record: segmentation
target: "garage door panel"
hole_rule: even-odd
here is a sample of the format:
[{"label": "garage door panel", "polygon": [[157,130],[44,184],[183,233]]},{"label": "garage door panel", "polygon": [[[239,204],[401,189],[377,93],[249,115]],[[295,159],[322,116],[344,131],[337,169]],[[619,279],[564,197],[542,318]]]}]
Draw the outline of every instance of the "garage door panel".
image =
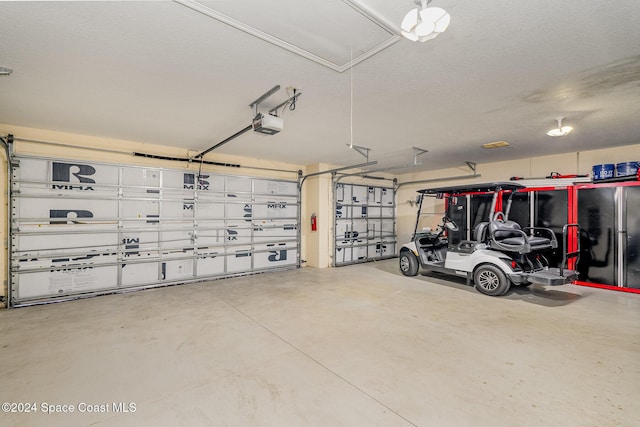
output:
[{"label": "garage door panel", "polygon": [[351,212],[352,218],[367,218],[369,215],[369,207],[365,205],[361,206],[352,206],[351,208]]},{"label": "garage door panel", "polygon": [[201,258],[197,260],[197,271],[199,276],[210,276],[221,275],[225,274],[225,258],[222,251],[222,252],[211,251],[207,257]]},{"label": "garage door panel", "polygon": [[351,193],[351,204],[356,205],[366,205],[368,198],[368,188],[363,186],[352,186]]},{"label": "garage door panel", "polygon": [[364,261],[367,257],[367,244],[366,240],[359,239],[354,241],[352,251],[353,261]]},{"label": "garage door panel", "polygon": [[19,274],[19,286],[15,295],[18,300],[38,298],[55,297],[61,297],[83,293],[94,292],[113,288],[117,281],[118,266],[105,266],[103,267],[65,268],[60,268],[38,272]]},{"label": "garage door panel", "polygon": [[352,230],[352,225],[350,220],[340,220],[336,222],[335,231],[335,235],[336,241],[341,242],[349,242],[353,235]]},{"label": "garage door panel", "polygon": [[130,227],[140,223],[158,223],[160,215],[160,200],[139,200],[121,200],[121,211],[122,219],[134,220],[129,222]]},{"label": "garage door panel", "polygon": [[24,250],[15,251],[13,256],[12,263],[18,272],[45,269],[91,267],[102,264],[109,264],[116,263],[118,259],[116,246],[108,246],[100,247],[96,246],[88,250],[81,250],[78,248],[62,248],[35,250]]},{"label": "garage door panel", "polygon": [[255,243],[266,242],[272,242],[279,239],[288,240],[295,240],[297,235],[298,226],[294,223],[268,221],[258,223],[254,223],[253,234],[253,239]]},{"label": "garage door panel", "polygon": [[187,230],[165,231],[160,232],[160,240],[162,244],[162,249],[166,251],[173,251],[171,252],[179,251],[186,252],[193,251],[195,242],[194,234],[192,229]]},{"label": "garage door panel", "polygon": [[347,206],[341,203],[337,203],[336,206],[336,218],[339,219],[349,219],[353,217],[353,210],[351,206]]},{"label": "garage door panel", "polygon": [[352,186],[347,184],[348,185],[342,184],[337,184],[336,191],[336,203],[341,204],[351,204],[351,190]]},{"label": "garage door panel", "polygon": [[169,281],[182,280],[186,280],[194,278],[194,262],[193,258],[187,258],[189,259],[165,261],[161,263],[161,279]]},{"label": "garage door panel", "polygon": [[263,194],[275,195],[284,196],[291,196],[296,197],[298,193],[297,186],[296,182],[292,182],[269,180],[265,180],[255,179],[254,182],[254,190],[253,190],[256,195]]},{"label": "garage door panel", "polygon": [[246,225],[248,224],[238,223],[229,223],[226,228],[226,239],[227,243],[231,245],[246,244],[251,243],[252,239],[252,232],[251,228]]},{"label": "garage door panel", "polygon": [[[206,173],[198,174],[194,172],[180,172],[179,175],[175,179],[176,187],[180,187],[186,190],[197,190],[200,197],[208,197],[210,194],[221,193],[225,192],[226,180],[224,176],[213,175]],[[183,182],[178,183],[179,179]]]},{"label": "garage door panel", "polygon": [[[21,197],[13,200],[14,214],[14,223],[22,227],[66,226],[73,227],[87,225],[101,229],[113,227],[118,217],[118,210],[117,201],[108,200],[53,198]],[[63,231],[61,227],[57,230]]]},{"label": "garage door panel", "polygon": [[395,256],[396,244],[394,190],[390,187],[380,187],[338,183],[335,188],[335,216],[334,265],[342,265]]},{"label": "garage door panel", "polygon": [[380,216],[383,218],[388,218],[394,220],[395,220],[395,212],[394,208],[386,207],[382,207],[380,211]]},{"label": "garage door panel", "polygon": [[389,220],[384,218],[381,222],[381,229],[383,233],[383,235],[387,235],[389,236],[393,235],[395,226],[395,222],[393,219]]},{"label": "garage door panel", "polygon": [[371,206],[373,207],[369,207],[367,213],[367,217],[376,218],[380,218],[382,215],[382,208],[377,206]]},{"label": "garage door panel", "polygon": [[368,255],[370,258],[375,257],[384,257],[393,256],[395,253],[395,242],[379,241],[368,246]]},{"label": "garage door panel", "polygon": [[[226,191],[232,193],[236,192],[237,193],[241,193],[250,194],[252,191],[252,180],[242,177],[228,176],[226,183]],[[240,194],[235,195],[240,197]]]},{"label": "garage door panel", "polygon": [[157,283],[161,278],[160,275],[160,262],[124,262],[121,267],[121,279],[122,287],[140,286],[140,285]]},{"label": "garage door panel", "polygon": [[367,235],[374,236],[379,236],[382,230],[382,220],[378,219],[371,219],[367,221]]},{"label": "garage door panel", "polygon": [[357,236],[356,235],[360,238],[366,238],[368,234],[368,224],[367,220],[362,219],[358,218],[359,219],[354,219],[352,222],[352,231],[354,236]]},{"label": "garage door panel", "polygon": [[280,243],[273,243],[262,245],[256,245],[254,255],[254,268],[259,269],[263,269],[275,267],[279,267],[296,264],[296,251],[295,244],[290,245],[285,242]]},{"label": "garage door panel", "polygon": [[253,206],[250,200],[243,201],[239,200],[238,201],[234,200],[233,202],[226,205],[227,212],[226,216],[230,219],[235,220],[239,220],[243,219],[249,222],[252,220],[253,212]]},{"label": "garage door panel", "polygon": [[262,197],[256,196],[253,206],[252,216],[256,218],[296,218],[297,212],[297,201],[294,199],[274,198]]},{"label": "garage door panel", "polygon": [[205,224],[199,223],[197,238],[197,242],[198,246],[219,245],[223,245],[226,241],[227,235],[226,228],[224,222],[216,224],[217,223],[207,223]]},{"label": "garage door panel", "polygon": [[389,188],[382,188],[381,191],[381,205],[384,206],[394,206],[395,204],[395,195],[393,189]]},{"label": "garage door panel", "polygon": [[[198,200],[197,217],[199,219],[225,219],[225,211],[224,196],[217,198],[213,197],[205,200],[201,199]],[[244,216],[244,210],[243,213]]]},{"label": "garage door panel", "polygon": [[51,250],[70,249],[87,248],[100,250],[114,249],[119,243],[119,237],[118,233],[100,233],[91,232],[87,233],[43,234],[45,233],[21,234],[13,237],[13,246],[20,249],[15,251],[19,256],[28,253],[32,254],[45,253]]},{"label": "garage door panel", "polygon": [[225,175],[189,171],[29,157],[15,157],[13,163],[11,194],[12,205],[11,305],[24,305],[50,298],[63,298],[84,293],[100,293],[135,287],[149,287],[168,282],[174,283],[282,268],[296,268],[299,264],[299,198],[297,182]]},{"label": "garage door panel", "polygon": [[226,273],[237,273],[249,271],[252,269],[252,247],[246,246],[242,247],[229,248],[226,261],[227,262],[227,266]]},{"label": "garage door panel", "polygon": [[118,169],[83,161],[52,161],[44,162],[40,159],[20,158],[19,163],[21,169],[20,180],[13,183],[13,189],[33,196],[50,197],[58,196],[77,197],[117,197],[118,191]]},{"label": "garage door panel", "polygon": [[163,200],[162,205],[162,218],[170,219],[171,220],[184,219],[189,220],[194,218],[195,214],[195,200],[187,198],[188,199],[177,200],[173,199],[167,200]]},{"label": "garage door panel", "polygon": [[159,258],[160,240],[159,232],[148,232],[126,231],[121,234],[120,247],[120,252],[124,261],[139,261],[149,259],[155,259]]},{"label": "garage door panel", "polygon": [[162,184],[163,194],[179,194],[184,191],[193,192],[194,188],[195,179],[188,176],[195,177],[198,175],[194,173],[189,174],[182,171],[174,170],[162,170]]},{"label": "garage door panel", "polygon": [[339,264],[350,263],[352,260],[352,248],[349,246],[345,246],[339,245],[341,246],[336,246],[336,263]]},{"label": "garage door panel", "polygon": [[133,167],[124,167],[122,170],[122,185],[125,191],[125,196],[127,191],[134,193],[141,190],[143,191],[148,187],[160,189],[161,185],[162,170],[155,168]]}]

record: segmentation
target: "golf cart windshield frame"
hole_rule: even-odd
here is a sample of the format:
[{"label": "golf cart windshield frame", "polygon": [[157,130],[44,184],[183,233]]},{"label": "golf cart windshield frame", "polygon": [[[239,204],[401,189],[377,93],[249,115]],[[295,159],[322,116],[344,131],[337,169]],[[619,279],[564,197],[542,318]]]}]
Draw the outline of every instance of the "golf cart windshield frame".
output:
[{"label": "golf cart windshield frame", "polygon": [[[513,194],[519,190],[526,188],[524,185],[512,182],[496,182],[492,183],[468,184],[463,185],[433,188],[418,190],[419,195],[419,203],[413,235],[413,240],[415,238],[419,224],[424,196],[430,196],[438,198],[443,198],[446,196],[453,196],[464,195],[474,193],[494,193],[490,216],[492,216],[496,206],[498,196],[501,191],[509,191]],[[510,208],[511,202],[510,198],[507,208],[507,213]],[[489,218],[491,221],[493,218]]]}]

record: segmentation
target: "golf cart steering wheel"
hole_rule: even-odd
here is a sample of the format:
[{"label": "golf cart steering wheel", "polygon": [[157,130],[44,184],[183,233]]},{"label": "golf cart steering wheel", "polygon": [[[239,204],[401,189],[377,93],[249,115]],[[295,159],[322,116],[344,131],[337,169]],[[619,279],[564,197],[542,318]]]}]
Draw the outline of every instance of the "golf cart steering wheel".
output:
[{"label": "golf cart steering wheel", "polygon": [[500,221],[504,222],[505,220],[505,216],[503,212],[501,211],[496,211],[493,217],[493,221]]},{"label": "golf cart steering wheel", "polygon": [[456,223],[450,218],[446,216],[445,216],[442,218],[443,226],[452,231],[458,231],[458,227]]}]

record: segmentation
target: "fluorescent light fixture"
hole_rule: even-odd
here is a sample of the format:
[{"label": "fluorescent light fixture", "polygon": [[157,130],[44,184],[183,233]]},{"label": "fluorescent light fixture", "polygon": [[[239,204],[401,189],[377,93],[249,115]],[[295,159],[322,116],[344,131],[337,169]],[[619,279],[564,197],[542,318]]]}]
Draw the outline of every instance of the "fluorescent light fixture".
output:
[{"label": "fluorescent light fixture", "polygon": [[408,39],[412,41],[418,41],[422,42],[433,39],[446,30],[450,23],[450,15],[443,9],[436,7],[426,7],[431,0],[413,0],[419,7],[409,11],[404,18],[401,24],[401,34]]},{"label": "fluorescent light fixture", "polygon": [[552,129],[547,132],[547,135],[550,136],[556,137],[565,136],[569,134],[573,129],[573,127],[566,125],[568,126],[562,126],[562,121],[565,117],[559,117],[556,119],[558,124],[557,128]]},{"label": "fluorescent light fixture", "polygon": [[13,71],[13,70],[8,68],[2,67],[0,67],[0,75],[11,75]]},{"label": "fluorescent light fixture", "polygon": [[510,147],[510,145],[508,142],[501,140],[502,141],[498,141],[489,143],[482,144],[483,148],[488,149],[499,148],[506,147]]}]

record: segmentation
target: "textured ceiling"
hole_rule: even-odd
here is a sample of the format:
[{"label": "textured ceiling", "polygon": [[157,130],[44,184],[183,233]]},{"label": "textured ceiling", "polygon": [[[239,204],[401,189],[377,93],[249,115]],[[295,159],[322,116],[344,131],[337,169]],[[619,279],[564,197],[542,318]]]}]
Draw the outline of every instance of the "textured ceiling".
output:
[{"label": "textured ceiling", "polygon": [[[420,157],[422,170],[464,165],[465,160],[479,163],[640,143],[640,3],[629,0],[587,3],[575,0],[456,2],[452,0],[436,0],[431,4],[445,9],[452,15],[450,29],[434,40],[419,44],[401,40],[344,72],[340,73],[175,2],[0,2],[0,66],[14,69],[13,75],[0,77],[0,123],[140,141],[197,150],[206,149],[248,125],[254,112],[247,105],[278,83],[283,89],[264,102],[263,112],[286,99],[286,87],[295,87],[302,91],[296,110],[283,112],[285,130],[273,137],[247,133],[206,156],[214,161],[217,152],[303,164],[326,162],[344,164],[361,162],[363,157],[346,146],[350,143],[371,148],[370,160],[399,164],[413,162],[413,146],[430,150]],[[264,11],[259,0],[203,1],[240,21],[259,26],[261,13],[272,30],[296,40],[312,40],[316,47],[344,55],[362,40],[362,31],[352,35],[342,27],[340,37],[322,35],[328,7],[336,6],[337,1],[322,2],[323,12],[314,14],[314,6]],[[414,2],[410,0],[360,0],[355,2],[396,28]],[[552,138],[544,135],[559,115],[576,130],[565,138]],[[511,148],[485,151],[480,145],[499,140],[509,141]]]}]

